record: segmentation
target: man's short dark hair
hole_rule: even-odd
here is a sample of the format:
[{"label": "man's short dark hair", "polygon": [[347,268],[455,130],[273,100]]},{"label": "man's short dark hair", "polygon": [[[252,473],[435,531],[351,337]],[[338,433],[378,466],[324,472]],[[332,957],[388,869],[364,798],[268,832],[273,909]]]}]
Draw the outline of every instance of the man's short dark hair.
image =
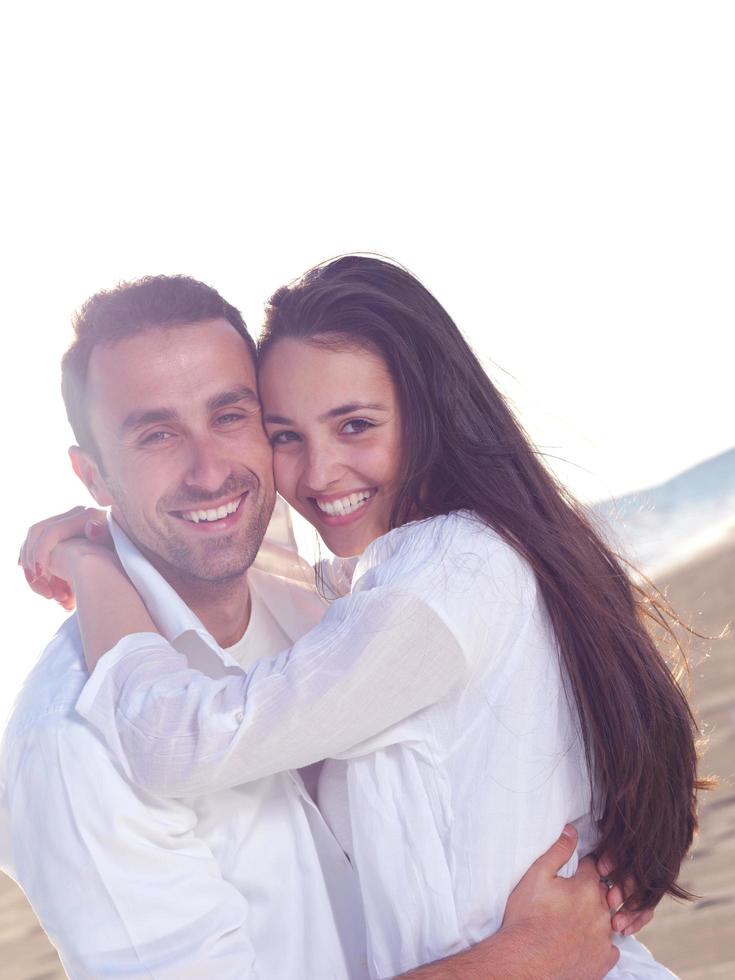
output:
[{"label": "man's short dark hair", "polygon": [[210,286],[186,276],[152,276],[118,284],[114,289],[100,291],[88,299],[74,316],[72,323],[76,337],[62,359],[62,392],[69,421],[79,446],[100,462],[99,450],[92,432],[86,396],[88,368],[93,349],[98,346],[108,346],[152,328],[184,325],[220,318],[227,320],[243,338],[255,362],[256,348],[240,312]]}]

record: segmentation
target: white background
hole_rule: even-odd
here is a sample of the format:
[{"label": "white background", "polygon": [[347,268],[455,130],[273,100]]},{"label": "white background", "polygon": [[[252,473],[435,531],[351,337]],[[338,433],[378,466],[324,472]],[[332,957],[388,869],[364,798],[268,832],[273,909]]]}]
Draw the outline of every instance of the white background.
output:
[{"label": "white background", "polygon": [[0,663],[0,722],[23,676],[61,619],[61,611],[26,593],[14,561],[28,523],[85,499],[65,460],[71,439],[58,392],[60,356],[70,340],[69,313],[94,290],[146,273],[189,273],[210,283],[241,308],[256,333],[264,299],[274,288],[330,255],[352,250],[385,252],[403,262],[428,285],[457,321],[541,448],[570,462],[555,464],[577,494],[591,500],[653,483],[735,444],[732,389],[735,245],[735,16],[730,2],[421,2],[193,3],[190,2],[18,3],[0,22],[3,321],[2,391],[4,516],[0,552],[6,642]]}]

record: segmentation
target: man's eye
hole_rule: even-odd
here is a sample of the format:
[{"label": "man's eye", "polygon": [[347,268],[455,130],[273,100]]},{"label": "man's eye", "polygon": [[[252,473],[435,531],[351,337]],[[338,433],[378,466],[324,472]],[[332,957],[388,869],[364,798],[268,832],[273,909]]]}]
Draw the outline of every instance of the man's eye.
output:
[{"label": "man's eye", "polygon": [[220,424],[226,425],[238,422],[243,421],[244,417],[241,413],[235,413],[226,413],[217,417],[217,423]]},{"label": "man's eye", "polygon": [[284,430],[273,434],[270,438],[271,446],[284,445],[295,442],[299,440],[298,434],[292,431]]},{"label": "man's eye", "polygon": [[142,440],[143,445],[153,445],[162,443],[173,437],[171,433],[164,431],[157,431],[146,435]]},{"label": "man's eye", "polygon": [[358,434],[367,430],[373,427],[373,423],[365,419],[351,419],[343,424],[341,431],[346,434]]}]

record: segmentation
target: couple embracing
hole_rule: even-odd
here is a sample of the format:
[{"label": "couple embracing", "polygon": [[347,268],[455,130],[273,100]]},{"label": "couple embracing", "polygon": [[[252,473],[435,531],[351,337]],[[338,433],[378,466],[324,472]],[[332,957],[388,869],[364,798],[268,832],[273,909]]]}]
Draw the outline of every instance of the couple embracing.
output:
[{"label": "couple embracing", "polygon": [[[383,259],[349,255],[318,267],[272,296],[257,351],[238,311],[207,286],[185,277],[152,277],[97,294],[81,308],[62,368],[64,401],[78,444],[70,452],[75,471],[110,518],[82,508],[32,527],[20,557],[33,589],[76,608],[27,680],[6,733],[0,779],[3,865],[22,885],[70,976],[287,980],[361,978],[651,978],[671,976],[633,937],[663,894],[685,895],[675,880],[696,826],[696,731],[689,708],[645,626],[652,604],[576,505],[553,480],[444,308],[411,274]],[[295,553],[286,520],[270,525],[276,491],[314,526],[335,557],[310,570]]]}]

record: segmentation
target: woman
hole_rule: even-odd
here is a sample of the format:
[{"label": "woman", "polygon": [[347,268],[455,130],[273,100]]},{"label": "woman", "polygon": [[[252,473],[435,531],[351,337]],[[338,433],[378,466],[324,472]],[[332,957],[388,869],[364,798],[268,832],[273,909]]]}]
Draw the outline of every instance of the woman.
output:
[{"label": "woman", "polygon": [[[260,351],[261,394],[279,491],[313,524],[341,561],[324,570],[324,586],[337,598],[318,628],[274,661],[257,664],[247,675],[214,681],[192,670],[161,637],[122,575],[118,584],[125,628],[110,623],[105,642],[86,652],[90,666],[125,633],[130,633],[89,683],[84,712],[146,789],[178,796],[264,776],[261,747],[268,741],[267,765],[294,769],[328,757],[317,779],[319,805],[358,871],[368,919],[373,976],[390,976],[476,941],[501,922],[506,897],[522,871],[547,844],[544,827],[576,821],[582,851],[602,850],[614,856],[613,878],[636,881],[635,904],[651,908],[665,892],[685,897],[675,878],[696,826],[694,726],[688,706],[642,624],[650,601],[632,584],[620,563],[539,462],[517,423],[440,304],[406,271],[376,258],[346,257],[322,266],[272,297]],[[666,974],[633,940],[625,939],[613,976],[650,977]],[[79,615],[93,621],[94,603]],[[277,724],[272,710],[288,705]]]}]

